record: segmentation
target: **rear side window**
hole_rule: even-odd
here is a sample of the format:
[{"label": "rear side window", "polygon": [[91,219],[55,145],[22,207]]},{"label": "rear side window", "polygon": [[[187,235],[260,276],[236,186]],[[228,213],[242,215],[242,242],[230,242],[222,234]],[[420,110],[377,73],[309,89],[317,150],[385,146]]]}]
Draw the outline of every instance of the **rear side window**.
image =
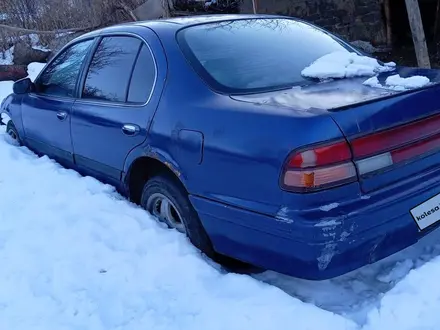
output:
[{"label": "rear side window", "polygon": [[82,64],[93,42],[93,40],[82,41],[71,46],[60,53],[53,62],[51,62],[41,75],[36,83],[36,92],[48,95],[67,97],[73,97],[77,81]]},{"label": "rear side window", "polygon": [[244,93],[262,91],[303,84],[307,82],[301,75],[302,70],[320,57],[334,51],[354,51],[352,48],[330,35],[308,24],[290,19],[276,18],[278,19],[250,19],[226,21],[191,26],[180,31],[177,36],[180,45],[185,55],[196,70],[214,89],[229,93]]},{"label": "rear side window", "polygon": [[126,102],[132,71],[142,43],[139,39],[133,37],[117,36],[103,38],[93,56],[87,75],[82,95],[82,99],[89,99],[114,102]]},{"label": "rear side window", "polygon": [[156,74],[156,69],[154,60],[150,51],[148,47],[144,44],[140,52],[136,62],[130,84],[128,97],[127,102],[132,103],[143,104],[147,102],[154,86]]}]

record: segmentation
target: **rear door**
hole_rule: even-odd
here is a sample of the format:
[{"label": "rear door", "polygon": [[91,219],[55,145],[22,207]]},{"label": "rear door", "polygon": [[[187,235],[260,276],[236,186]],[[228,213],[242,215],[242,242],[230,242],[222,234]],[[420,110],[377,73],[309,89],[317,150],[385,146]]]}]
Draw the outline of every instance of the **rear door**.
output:
[{"label": "rear door", "polygon": [[123,169],[125,159],[130,150],[140,144],[146,139],[147,129],[158,103],[158,98],[153,98],[157,73],[156,64],[152,50],[145,40],[132,35],[109,35],[102,38],[92,58],[88,69],[85,75],[80,99],[74,104],[72,122],[72,137],[75,161],[77,165],[106,182],[114,182],[119,180]]},{"label": "rear door", "polygon": [[22,117],[25,134],[25,143],[38,152],[46,154],[62,163],[73,163],[73,154],[70,131],[71,113],[72,107],[74,103],[75,90],[79,74],[84,61],[94,41],[93,39],[89,39],[81,41],[70,46],[61,52],[43,71],[35,82],[35,91],[24,96],[22,102]]}]

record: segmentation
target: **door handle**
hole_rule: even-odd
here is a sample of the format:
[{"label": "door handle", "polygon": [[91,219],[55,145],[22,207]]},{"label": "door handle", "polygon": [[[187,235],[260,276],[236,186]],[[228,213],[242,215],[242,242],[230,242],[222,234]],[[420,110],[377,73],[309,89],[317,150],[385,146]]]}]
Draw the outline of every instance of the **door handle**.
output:
[{"label": "door handle", "polygon": [[130,124],[124,124],[122,128],[122,130],[125,135],[131,136],[135,135],[140,131],[140,127],[138,125]]},{"label": "door handle", "polygon": [[62,121],[66,119],[67,117],[67,113],[63,111],[59,111],[58,113],[57,111],[57,118]]}]

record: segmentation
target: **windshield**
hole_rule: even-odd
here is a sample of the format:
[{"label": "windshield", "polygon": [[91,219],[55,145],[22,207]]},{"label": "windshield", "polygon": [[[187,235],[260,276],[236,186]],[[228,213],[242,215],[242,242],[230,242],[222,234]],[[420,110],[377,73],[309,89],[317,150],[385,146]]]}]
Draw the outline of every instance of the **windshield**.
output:
[{"label": "windshield", "polygon": [[354,51],[354,49],[328,34],[308,24],[291,19],[276,18],[272,19],[263,18],[227,21],[197,25],[181,30],[178,34],[178,41],[185,55],[199,74],[215,89],[227,93],[246,93],[267,90],[279,89],[285,87],[304,84],[307,78],[301,76],[301,71],[317,59],[326,54],[337,51]]}]

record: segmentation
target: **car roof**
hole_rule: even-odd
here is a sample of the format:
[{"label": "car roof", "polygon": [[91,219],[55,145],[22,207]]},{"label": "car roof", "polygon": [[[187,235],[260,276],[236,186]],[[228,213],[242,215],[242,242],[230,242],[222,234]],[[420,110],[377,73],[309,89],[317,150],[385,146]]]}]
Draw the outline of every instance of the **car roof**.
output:
[{"label": "car roof", "polygon": [[224,21],[244,19],[267,18],[271,17],[272,18],[276,17],[280,18],[283,16],[273,15],[266,15],[244,14],[214,14],[212,15],[198,15],[179,17],[170,18],[155,20],[140,22],[141,25],[148,26],[155,23],[170,23],[180,25],[179,29],[183,26],[189,26],[204,23],[219,22]]},{"label": "car roof", "polygon": [[178,30],[184,27],[205,23],[220,22],[225,21],[246,19],[267,18],[288,18],[292,19],[294,17],[288,17],[277,15],[271,15],[239,14],[214,14],[212,15],[196,15],[180,17],[167,18],[144,21],[139,21],[119,24],[103,28],[98,31],[103,32],[111,29],[115,27],[123,28],[125,26],[142,26],[151,28],[153,30],[159,30],[165,27],[167,30],[172,29]]},{"label": "car roof", "polygon": [[298,20],[297,18],[278,15],[258,14],[215,14],[211,15],[196,15],[180,17],[166,18],[144,21],[138,21],[122,23],[98,29],[84,34],[72,40],[72,42],[91,37],[95,37],[102,33],[111,32],[115,32],[115,29],[122,32],[125,28],[136,27],[147,27],[156,32],[179,30],[185,27],[206,23],[229,21],[233,20],[274,18],[285,19],[293,19]]}]

